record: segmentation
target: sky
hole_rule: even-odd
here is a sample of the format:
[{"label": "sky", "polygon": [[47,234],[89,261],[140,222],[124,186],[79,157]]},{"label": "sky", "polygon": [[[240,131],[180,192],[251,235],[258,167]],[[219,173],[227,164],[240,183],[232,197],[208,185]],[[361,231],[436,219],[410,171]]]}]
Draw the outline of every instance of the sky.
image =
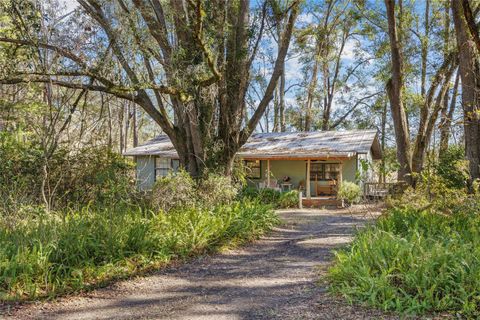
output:
[{"label": "sky", "polygon": [[[305,80],[302,71],[302,67],[305,67],[299,60],[298,56],[291,55],[286,62],[285,66],[287,83],[286,86],[287,88],[293,84],[298,84]],[[355,61],[355,50],[357,43],[354,39],[347,41],[342,57],[342,63],[347,66]],[[285,98],[287,107],[297,105],[298,103],[296,98],[299,92],[300,87],[295,86],[287,92]],[[73,10],[80,4],[75,0],[58,0],[60,4],[65,6],[65,13]],[[315,18],[311,13],[303,13],[298,18],[297,22],[303,25],[314,22]],[[340,103],[336,103],[333,107],[333,112],[339,109]],[[293,48],[293,42],[290,47]],[[373,92],[373,88],[369,91]]]},{"label": "sky", "polygon": [[60,3],[65,5],[66,6],[66,10],[69,11],[74,9],[78,6],[78,2],[75,0],[59,0]]}]

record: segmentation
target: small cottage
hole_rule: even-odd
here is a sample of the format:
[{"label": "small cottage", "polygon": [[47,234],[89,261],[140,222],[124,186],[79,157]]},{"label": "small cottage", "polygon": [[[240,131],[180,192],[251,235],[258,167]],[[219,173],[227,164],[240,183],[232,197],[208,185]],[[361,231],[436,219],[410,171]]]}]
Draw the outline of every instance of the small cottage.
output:
[{"label": "small cottage", "polygon": [[[329,199],[335,201],[337,190],[343,181],[347,181],[361,183],[374,180],[373,163],[382,158],[381,148],[376,130],[352,130],[350,131],[292,132],[288,133],[255,133],[239,151],[236,156],[243,161],[248,173],[248,181],[250,185],[259,188],[271,188],[284,191],[294,189],[300,190],[303,194],[307,205],[314,205],[321,202],[326,205]],[[138,189],[145,190],[152,188],[156,179],[178,170],[180,166],[177,154],[167,135],[161,135],[140,146],[127,150],[123,155],[134,156],[136,161]]]}]

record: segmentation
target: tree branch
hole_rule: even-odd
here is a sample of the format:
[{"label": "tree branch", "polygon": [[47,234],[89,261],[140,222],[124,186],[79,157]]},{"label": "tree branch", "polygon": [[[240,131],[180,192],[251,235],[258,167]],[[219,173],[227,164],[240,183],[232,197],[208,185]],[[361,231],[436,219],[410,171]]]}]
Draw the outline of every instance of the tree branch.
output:
[{"label": "tree branch", "polygon": [[479,33],[478,28],[475,22],[474,13],[473,13],[468,0],[463,0],[462,3],[464,14],[465,19],[472,37],[477,47],[477,51],[480,52],[480,37]]},{"label": "tree branch", "polygon": [[331,129],[334,129],[344,121],[360,104],[364,104],[364,101],[382,93],[384,92],[382,91],[380,91],[364,97],[358,100],[345,114],[335,121],[335,123],[328,127]]},{"label": "tree branch", "polygon": [[245,128],[241,130],[240,139],[240,145],[244,144],[255,128],[273,97],[273,93],[277,84],[278,79],[283,71],[285,58],[287,53],[295,22],[299,12],[299,1],[295,1],[291,8],[291,12],[289,18],[285,31],[281,46],[279,50],[275,64],[275,67],[264,95],[251,119],[248,122]]}]

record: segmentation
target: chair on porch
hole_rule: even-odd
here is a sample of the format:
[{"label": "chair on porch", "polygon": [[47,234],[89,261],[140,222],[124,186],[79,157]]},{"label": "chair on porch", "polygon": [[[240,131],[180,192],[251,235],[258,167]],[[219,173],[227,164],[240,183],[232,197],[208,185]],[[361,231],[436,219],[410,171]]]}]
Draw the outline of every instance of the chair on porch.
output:
[{"label": "chair on porch", "polygon": [[279,185],[278,186],[278,181],[274,179],[272,180],[270,180],[270,185],[268,185],[268,188],[278,191],[281,191],[281,189]]},{"label": "chair on porch", "polygon": [[262,181],[258,183],[258,189],[267,189],[265,188],[272,189],[277,191],[281,191],[281,189],[279,185],[277,180],[273,179],[274,180],[270,180],[270,184],[268,184],[268,181]]},{"label": "chair on porch", "polygon": [[298,190],[301,194],[302,193],[303,196],[306,196],[305,191],[305,181],[303,180],[301,180],[298,185]]}]

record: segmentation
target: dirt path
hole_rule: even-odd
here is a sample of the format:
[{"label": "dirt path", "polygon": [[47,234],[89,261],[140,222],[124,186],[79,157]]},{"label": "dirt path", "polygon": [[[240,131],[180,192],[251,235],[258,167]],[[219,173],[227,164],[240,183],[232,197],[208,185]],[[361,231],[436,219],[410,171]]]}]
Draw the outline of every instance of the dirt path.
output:
[{"label": "dirt path", "polygon": [[362,213],[351,215],[345,211],[315,210],[290,210],[279,212],[286,224],[276,229],[268,236],[249,246],[210,257],[202,257],[180,267],[163,270],[155,274],[122,282],[79,296],[64,298],[51,302],[26,305],[10,314],[15,319],[219,319],[351,319],[390,318],[374,310],[349,306],[327,294],[325,286],[318,282],[332,258],[332,249],[349,242],[356,227],[362,226],[375,215]]}]

